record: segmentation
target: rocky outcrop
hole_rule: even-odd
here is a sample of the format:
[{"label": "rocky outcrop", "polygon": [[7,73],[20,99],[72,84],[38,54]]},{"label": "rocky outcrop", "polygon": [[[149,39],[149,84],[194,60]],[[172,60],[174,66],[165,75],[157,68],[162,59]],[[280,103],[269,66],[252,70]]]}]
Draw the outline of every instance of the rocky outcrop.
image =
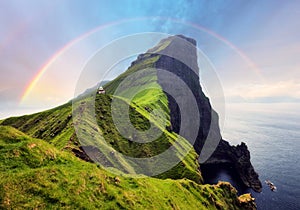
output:
[{"label": "rocky outcrop", "polygon": [[[218,123],[218,115],[212,108],[209,100],[203,92],[199,80],[199,71],[197,61],[196,41],[190,38],[185,37],[181,35],[177,35],[163,40],[155,47],[151,49],[146,54],[138,56],[140,60],[144,57],[160,55],[160,58],[155,62],[154,67],[157,69],[158,83],[162,86],[163,90],[168,90],[171,88],[176,88],[172,82],[166,83],[165,81],[169,79],[162,73],[160,73],[160,69],[166,70],[174,74],[184,81],[192,92],[197,103],[200,115],[200,125],[197,137],[195,142],[192,142],[197,153],[201,156],[202,150],[208,138],[214,138],[215,142],[220,143],[215,145],[216,149],[212,155],[204,164],[214,164],[229,163],[233,165],[236,171],[245,185],[252,188],[256,191],[260,192],[262,187],[258,175],[255,171],[250,161],[250,153],[245,143],[236,146],[232,146],[226,141],[222,139]],[[179,133],[181,122],[181,111],[178,104],[183,103],[189,103],[189,101],[175,101],[173,96],[167,95],[168,97],[172,130],[177,133]],[[194,122],[193,115],[189,110],[185,113],[189,113],[191,117],[189,125],[184,125],[191,128]],[[190,133],[195,131],[191,130],[183,135],[187,140],[190,140]],[[178,96],[177,98],[182,98],[182,100],[186,100],[186,98]],[[178,94],[185,95],[182,92]]]},{"label": "rocky outcrop", "polygon": [[258,177],[258,175],[255,171],[251,163],[250,158],[250,153],[245,143],[243,142],[239,145],[235,146],[231,146],[227,141],[223,140],[221,140],[218,146],[215,151],[212,155],[205,163],[206,164],[229,164],[233,166],[236,170],[236,171],[240,178],[247,187],[251,187],[254,190],[261,193],[262,185]]},{"label": "rocky outcrop", "polygon": [[[257,208],[255,201],[255,198],[252,197],[250,193],[245,194],[241,195],[240,195],[235,202],[235,204],[238,209],[249,210],[256,210]],[[237,194],[237,192],[235,188],[229,183],[227,182],[220,181],[215,185],[218,187],[228,192],[229,192]],[[224,207],[216,205],[216,209],[224,209]]]},{"label": "rocky outcrop", "polygon": [[239,199],[239,204],[237,205],[243,209],[256,210],[257,208],[255,201],[255,198],[252,197],[251,194],[244,194],[240,196],[239,195],[238,201]]}]

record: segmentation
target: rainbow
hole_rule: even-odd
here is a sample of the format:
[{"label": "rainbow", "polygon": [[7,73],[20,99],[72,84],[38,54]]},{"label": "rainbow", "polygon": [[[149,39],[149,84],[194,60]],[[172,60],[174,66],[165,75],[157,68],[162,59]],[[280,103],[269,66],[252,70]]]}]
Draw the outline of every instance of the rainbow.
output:
[{"label": "rainbow", "polygon": [[54,54],[39,70],[38,72],[28,84],[25,88],[21,96],[20,100],[20,104],[24,101],[33,89],[39,80],[51,65],[64,53],[75,44],[87,37],[100,30],[113,25],[120,24],[120,23],[128,21],[145,19],[156,18],[164,20],[165,19],[171,20],[175,22],[191,26],[195,28],[205,32],[219,40],[228,46],[236,52],[251,68],[262,80],[262,77],[258,67],[257,66],[248,56],[232,43],[225,38],[209,29],[193,23],[184,22],[180,20],[168,18],[149,17],[145,17],[143,18],[139,18],[127,19],[113,22],[103,25],[97,27],[81,35],[68,43]]},{"label": "rainbow", "polygon": [[20,104],[25,101],[25,100],[35,86],[39,80],[44,74],[51,65],[63,54],[70,48],[75,44],[89,36],[94,33],[104,28],[108,27],[112,25],[121,23],[122,22],[126,20],[121,20],[123,21],[118,21],[109,23],[104,25],[99,26],[85,33],[74,39],[68,43],[63,47],[59,50],[46,61],[39,69],[37,74],[31,80],[26,86],[20,98]]},{"label": "rainbow", "polygon": [[61,55],[75,43],[75,40],[74,40],[62,48],[57,52],[42,66],[38,72],[28,84],[25,88],[25,89],[21,97],[20,102],[21,103],[23,102],[35,86],[39,80],[41,78],[48,68],[50,66],[55,62],[57,58]]}]

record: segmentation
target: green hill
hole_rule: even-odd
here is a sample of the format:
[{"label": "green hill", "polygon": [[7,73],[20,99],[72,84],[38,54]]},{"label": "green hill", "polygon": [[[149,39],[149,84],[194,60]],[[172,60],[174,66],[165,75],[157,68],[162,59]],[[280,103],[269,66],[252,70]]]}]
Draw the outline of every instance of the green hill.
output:
[{"label": "green hill", "polygon": [[217,208],[228,209],[239,209],[243,204],[236,196],[236,191],[229,183],[220,183],[214,186],[206,185],[200,185],[187,179],[175,180],[168,179],[164,180],[153,178],[141,178],[137,179],[129,178],[125,178],[111,174],[103,170],[96,165],[79,159],[67,152],[61,151],[52,145],[43,140],[33,138],[9,126],[0,126],[0,178],[0,194],[1,208],[8,209],[21,209],[26,208],[35,209],[54,208],[113,209],[184,209],[188,208],[213,209]]},{"label": "green hill", "polygon": [[[249,194],[237,197],[237,191],[228,183],[221,182],[216,185],[204,185],[198,161],[198,154],[187,139],[179,135],[175,128],[173,119],[174,115],[169,96],[164,92],[164,88],[156,71],[146,69],[155,68],[161,56],[155,54],[172,43],[172,38],[166,40],[151,50],[154,54],[143,54],[130,66],[126,72],[104,86],[107,94],[97,94],[91,90],[70,102],[56,108],[34,114],[0,120],[0,197],[1,207],[5,209],[17,209],[30,208],[46,209],[50,208],[83,209],[212,209],[255,209],[255,204]],[[174,147],[174,155],[172,159],[178,160],[176,165],[170,169],[153,177],[145,177],[139,168],[149,171],[161,168],[167,163],[146,161],[139,164],[118,154],[139,158],[147,158],[155,156],[165,151],[172,146]],[[124,137],[117,128],[112,113],[122,116],[123,110],[113,106],[114,102],[121,107],[128,107],[130,124],[143,134],[136,137],[136,133],[126,130],[128,136]],[[146,142],[151,136],[142,133],[150,128],[155,129],[159,135],[154,141]],[[161,110],[161,115],[153,115],[152,110]],[[111,147],[120,154],[112,153],[107,147]],[[136,175],[136,179],[125,175],[129,173]],[[121,127],[125,127],[126,122],[120,121]],[[196,80],[192,78],[191,88]],[[199,84],[193,88],[200,88]],[[134,141],[138,138],[141,142]],[[80,124],[80,132],[77,130]],[[128,80],[131,75],[135,76]],[[141,89],[140,93],[134,94]],[[187,80],[192,77],[187,76]]]},{"label": "green hill", "polygon": [[[62,150],[66,150],[71,152],[79,157],[86,157],[81,145],[77,138],[73,125],[72,116],[72,107],[70,103],[44,112],[26,116],[9,118],[3,121],[1,125],[9,125],[18,129],[34,138],[43,139],[57,148]],[[120,135],[118,131],[115,127],[110,113],[111,111],[111,96],[107,95],[97,95],[96,100],[96,109],[98,124],[94,125],[88,121],[85,125],[85,130],[87,134],[87,139],[93,135],[97,126],[99,126],[106,141],[118,151],[130,156],[145,157],[155,155],[168,148],[175,138],[173,133],[171,133],[165,130],[160,138],[152,142],[143,144],[129,141]],[[193,180],[198,183],[202,183],[202,179],[199,169],[198,171],[199,165],[197,161],[197,155],[192,149],[185,159],[170,170],[158,176],[160,178],[171,178],[175,179],[186,178]],[[131,117],[133,124],[142,129],[146,129],[149,122],[143,111],[139,112],[143,108],[131,108]],[[127,163],[119,159],[109,159],[110,163],[115,163],[128,170],[131,170]],[[82,113],[88,115],[88,107],[85,107],[86,101],[91,100],[89,97],[81,100],[80,103],[82,109]],[[182,147],[188,147],[188,143],[182,138]],[[90,139],[91,143],[88,145],[93,145],[95,139]],[[120,99],[119,103],[125,103],[127,102]]]}]

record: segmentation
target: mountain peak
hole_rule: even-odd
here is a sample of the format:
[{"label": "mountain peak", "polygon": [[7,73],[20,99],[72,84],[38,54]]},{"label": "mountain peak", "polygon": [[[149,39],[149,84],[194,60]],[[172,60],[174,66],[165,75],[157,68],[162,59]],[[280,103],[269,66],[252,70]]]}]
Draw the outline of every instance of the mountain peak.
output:
[{"label": "mountain peak", "polygon": [[[201,164],[217,164],[225,161],[235,166],[235,170],[239,175],[246,186],[251,187],[257,191],[261,191],[261,183],[250,161],[250,154],[247,148],[243,145],[239,147],[232,146],[222,138],[219,126],[219,120],[218,115],[213,109],[208,98],[204,95],[199,79],[199,71],[196,42],[194,39],[181,35],[174,35],[161,40],[156,46],[150,49],[145,53],[138,56],[137,60],[133,62],[127,71],[113,82],[107,86],[108,91],[112,94],[116,86],[130,74],[134,72],[141,72],[149,67],[155,70],[155,77],[150,77],[148,83],[155,81],[156,85],[161,88],[163,93],[169,93],[170,90],[174,95],[166,94],[167,99],[166,103],[168,107],[163,107],[169,110],[170,124],[169,131],[179,134],[190,142],[200,157],[204,157],[208,150],[204,147],[208,141],[208,146],[212,142],[216,147],[216,151],[211,155],[209,159],[200,159]],[[128,87],[136,85],[133,89],[141,87],[138,81],[141,80],[141,84],[145,84],[145,79],[137,78],[134,81],[133,79]],[[196,112],[191,110],[191,106],[186,109],[181,108],[178,104],[187,104],[192,105],[195,99],[197,105]],[[170,75],[174,75],[182,81],[189,88],[185,89],[176,83],[174,77],[172,80]],[[200,114],[200,126],[196,129],[192,129],[198,119],[196,113]],[[182,124],[182,116],[189,115],[189,121]],[[190,90],[192,93],[192,98],[186,97]],[[185,133],[180,133],[181,128],[185,128]],[[160,104],[160,99],[152,104]],[[148,101],[146,96],[141,101]],[[177,92],[172,92],[172,90],[177,90]],[[237,155],[241,152],[241,156]],[[128,88],[130,91],[132,88]]]},{"label": "mountain peak", "polygon": [[192,38],[184,36],[185,35],[177,34],[179,35],[175,35],[175,37],[178,37],[187,41],[191,43],[196,46],[197,44],[196,40]]},{"label": "mountain peak", "polygon": [[164,60],[163,61],[164,64],[161,66],[155,66],[162,69],[163,69],[169,65],[173,67],[174,63],[180,64],[186,69],[192,70],[199,78],[199,70],[197,60],[197,53],[196,40],[190,38],[183,35],[174,35],[161,40],[156,46],[148,50],[145,54],[141,54],[138,58],[137,61],[149,56],[153,56],[160,55],[161,58],[160,61]]},{"label": "mountain peak", "polygon": [[188,47],[191,48],[196,48],[197,43],[195,39],[179,34],[179,35],[170,36],[163,39],[154,47],[148,50],[147,53],[155,53],[160,52],[167,49],[167,48],[171,46],[175,46],[177,49],[176,51],[180,50],[179,49]]}]

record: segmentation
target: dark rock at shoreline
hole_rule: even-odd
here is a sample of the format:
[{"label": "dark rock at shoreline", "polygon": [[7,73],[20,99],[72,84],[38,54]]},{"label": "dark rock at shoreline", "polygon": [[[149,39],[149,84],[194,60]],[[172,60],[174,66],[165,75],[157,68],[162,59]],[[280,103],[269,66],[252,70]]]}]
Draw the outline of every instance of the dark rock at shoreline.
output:
[{"label": "dark rock at shoreline", "polygon": [[250,158],[250,153],[245,143],[243,142],[239,145],[235,146],[231,146],[227,141],[223,140],[222,139],[214,153],[212,155],[204,164],[228,164],[232,165],[235,170],[238,174],[243,183],[248,187],[252,188],[253,190],[257,192],[261,192],[262,188],[262,185],[259,179],[258,175],[255,171],[251,163]]}]

